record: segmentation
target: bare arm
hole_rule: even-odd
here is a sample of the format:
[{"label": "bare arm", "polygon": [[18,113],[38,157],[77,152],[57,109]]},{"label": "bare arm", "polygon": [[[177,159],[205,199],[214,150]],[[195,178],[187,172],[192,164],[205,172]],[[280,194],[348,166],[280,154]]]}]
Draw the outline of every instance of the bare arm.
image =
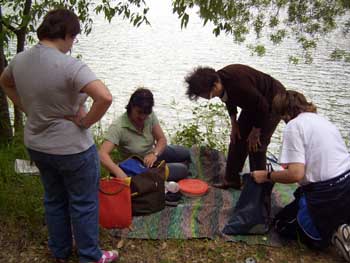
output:
[{"label": "bare arm", "polygon": [[111,104],[112,102],[112,96],[106,86],[99,80],[95,80],[86,85],[81,91],[86,93],[93,99],[93,103],[90,109],[84,117],[80,114],[73,116],[66,116],[66,118],[72,121],[77,125],[84,128],[88,128],[101,119]]},{"label": "bare arm", "polygon": [[114,162],[111,158],[110,155],[112,151],[116,146],[112,142],[108,141],[104,141],[102,145],[100,146],[99,153],[100,160],[103,166],[109,171],[116,176],[120,178],[123,178],[128,176],[124,173],[124,172],[119,166],[119,165]]},{"label": "bare arm", "polygon": [[5,70],[0,77],[0,84],[3,89],[5,93],[11,100],[15,106],[16,106],[22,111],[26,113],[23,107],[18,93],[16,87],[15,82],[13,78],[13,76],[7,74],[6,75]]},{"label": "bare arm", "polygon": [[[287,169],[280,171],[275,171],[271,172],[271,181],[286,184],[298,183],[299,182],[304,178],[305,174],[305,165],[301,163],[289,163]],[[267,177],[267,173],[269,173],[265,170],[256,170],[258,171],[253,171],[251,174],[256,182],[259,183],[263,183],[269,181]]]},{"label": "bare arm", "polygon": [[144,163],[147,167],[151,167],[157,159],[157,158],[164,150],[167,144],[167,141],[163,131],[160,125],[158,124],[157,124],[153,126],[152,130],[153,136],[156,142],[156,143],[155,147],[151,153],[147,154],[144,158]]}]

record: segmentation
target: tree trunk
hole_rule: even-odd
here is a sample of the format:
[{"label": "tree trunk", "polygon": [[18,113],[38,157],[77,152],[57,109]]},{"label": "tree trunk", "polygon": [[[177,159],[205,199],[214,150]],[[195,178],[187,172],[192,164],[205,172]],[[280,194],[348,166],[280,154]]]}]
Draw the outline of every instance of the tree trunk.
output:
[{"label": "tree trunk", "polygon": [[7,143],[12,140],[13,135],[9,112],[9,110],[7,98],[5,94],[2,89],[1,87],[0,90],[0,144]]},{"label": "tree trunk", "polygon": [[[15,134],[17,135],[21,135],[23,132],[23,127],[24,122],[23,117],[23,112],[20,110],[15,106],[14,109],[14,124]],[[22,29],[16,33],[17,37],[17,53],[18,53],[24,50],[25,36],[25,31]]]},{"label": "tree trunk", "polygon": [[[16,32],[17,40],[17,53],[22,52],[24,49],[25,42],[27,30],[28,22],[24,22],[29,21],[24,18],[30,15],[31,6],[32,4],[32,0],[26,0],[23,12],[23,18],[22,23],[20,29]],[[22,134],[23,132],[23,123],[24,125],[23,116],[23,112],[21,111],[16,107],[14,109],[14,123],[15,133],[18,134]]]},{"label": "tree trunk", "polygon": [[[7,97],[3,91],[1,87],[0,88],[0,144],[8,142],[12,139],[13,135],[12,130],[10,117],[9,112],[9,107],[7,99]],[[4,53],[4,44],[3,39],[0,39],[0,74],[2,73],[6,65]],[[1,22],[0,24],[0,33],[2,36],[3,30],[3,28]],[[0,21],[2,18],[2,10],[0,5]]]}]

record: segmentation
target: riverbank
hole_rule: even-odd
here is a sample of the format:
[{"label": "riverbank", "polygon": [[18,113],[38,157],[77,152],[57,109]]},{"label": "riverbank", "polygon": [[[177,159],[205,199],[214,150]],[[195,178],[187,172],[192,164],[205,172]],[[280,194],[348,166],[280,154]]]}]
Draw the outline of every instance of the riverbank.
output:
[{"label": "riverbank", "polygon": [[[47,229],[44,223],[44,212],[42,203],[43,189],[38,176],[28,176],[15,174],[13,167],[14,159],[19,158],[28,159],[25,149],[20,139],[9,145],[0,147],[0,248],[0,262],[19,262],[23,263],[30,262],[51,262],[50,256],[47,246]],[[144,240],[128,239],[122,240],[112,237],[106,230],[101,229],[100,246],[105,249],[118,249],[121,255],[120,262],[144,263],[173,262],[244,262],[247,258],[252,257],[258,262],[343,262],[333,249],[323,252],[312,251],[295,242],[287,246],[279,248],[241,243],[226,242],[222,240],[195,239],[189,240]],[[77,257],[73,256],[71,262],[77,262]]]},{"label": "riverbank", "polygon": [[[320,262],[324,263],[339,262],[343,262],[341,258],[336,254],[334,250],[329,250],[325,252],[312,251],[304,247],[300,247],[296,243],[280,248],[269,247],[261,245],[247,245],[243,243],[235,243],[218,240],[195,239],[193,240],[135,240],[131,239],[123,240],[113,238],[105,230],[101,230],[101,247],[105,249],[118,249],[120,256],[119,262],[132,263],[157,263],[161,262],[165,263],[178,262],[216,262],[249,262],[245,259],[254,258],[256,262],[298,262],[309,263]],[[1,237],[0,235],[0,262],[43,263],[51,262],[50,254],[47,248],[47,232],[46,228],[43,224],[31,225],[27,225],[23,221],[9,222],[5,222],[0,218]],[[73,256],[70,262],[78,262],[77,256]]]}]

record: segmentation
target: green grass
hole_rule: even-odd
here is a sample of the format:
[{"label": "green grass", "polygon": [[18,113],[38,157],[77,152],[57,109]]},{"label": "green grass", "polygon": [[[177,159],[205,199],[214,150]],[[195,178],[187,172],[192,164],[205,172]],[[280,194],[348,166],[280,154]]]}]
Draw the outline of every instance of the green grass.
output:
[{"label": "green grass", "polygon": [[0,147],[0,221],[15,224],[19,223],[23,226],[28,226],[28,235],[37,233],[38,229],[35,227],[43,223],[43,215],[44,213],[42,203],[43,189],[40,180],[38,176],[27,176],[16,174],[14,170],[14,162],[16,158],[23,159],[29,159],[23,143],[20,139],[16,139],[11,143]]},{"label": "green grass", "polygon": [[[51,262],[50,255],[47,246],[48,233],[44,221],[43,198],[43,188],[38,176],[17,175],[14,170],[14,162],[16,158],[29,159],[21,139],[15,139],[13,143],[0,146],[0,262],[13,263],[19,262],[23,263],[30,262],[43,263]],[[128,239],[122,240],[114,238],[105,230],[101,228],[100,237],[101,247],[105,249],[118,249],[121,256],[119,262],[132,263],[143,263],[200,262],[211,262],[215,263],[228,262],[244,262],[246,258],[252,257],[258,262],[302,262],[306,263],[323,262],[343,262],[332,250],[324,252],[311,251],[295,242],[285,247],[275,248],[259,245],[250,246],[243,243],[226,242],[222,240],[195,239],[191,240],[148,240]],[[71,262],[79,262],[76,255],[72,257]]]}]

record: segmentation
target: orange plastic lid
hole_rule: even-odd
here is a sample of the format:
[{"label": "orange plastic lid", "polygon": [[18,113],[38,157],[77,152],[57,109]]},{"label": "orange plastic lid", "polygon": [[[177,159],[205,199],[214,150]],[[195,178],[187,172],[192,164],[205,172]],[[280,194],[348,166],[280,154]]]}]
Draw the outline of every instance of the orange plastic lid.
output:
[{"label": "orange plastic lid", "polygon": [[178,184],[182,193],[183,194],[187,196],[200,196],[205,194],[208,190],[208,185],[205,181],[198,179],[183,179],[179,181]]}]

